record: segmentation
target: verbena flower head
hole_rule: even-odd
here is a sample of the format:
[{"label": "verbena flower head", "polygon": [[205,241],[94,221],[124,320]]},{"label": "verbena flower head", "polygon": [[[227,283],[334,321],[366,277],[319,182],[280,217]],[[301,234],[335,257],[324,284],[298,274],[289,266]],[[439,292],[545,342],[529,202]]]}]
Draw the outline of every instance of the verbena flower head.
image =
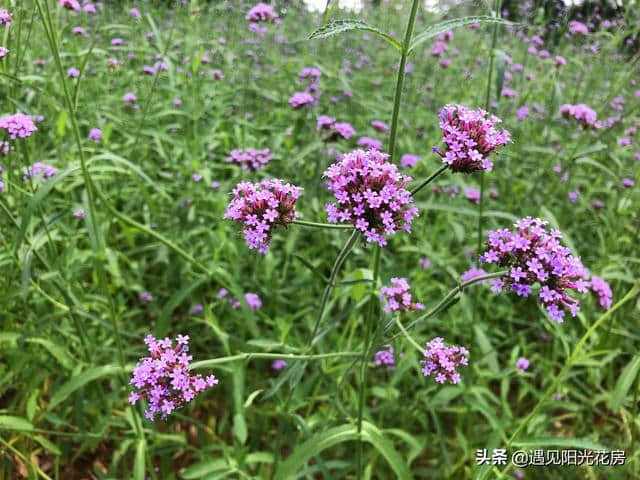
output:
[{"label": "verbena flower head", "polygon": [[246,293],[244,296],[250,310],[255,311],[261,308],[262,306],[262,302],[260,298],[257,294],[253,293]]},{"label": "verbena flower head", "polygon": [[134,93],[130,92],[129,92],[122,96],[123,101],[127,103],[133,103],[137,101],[137,97]]},{"label": "verbena flower head", "polygon": [[4,58],[11,52],[6,47],[2,46],[0,46],[0,59]]},{"label": "verbena flower head", "polygon": [[80,11],[81,9],[80,5],[77,0],[59,0],[59,2],[60,6],[66,9],[76,11]]},{"label": "verbena flower head", "polygon": [[271,152],[268,148],[260,150],[252,148],[245,150],[234,149],[228,157],[225,162],[238,164],[242,166],[243,170],[250,171],[256,171],[265,166],[272,158]]},{"label": "verbena flower head", "polygon": [[0,129],[6,130],[11,139],[22,138],[26,138],[36,131],[37,129],[31,116],[20,113],[15,113],[17,114],[4,116],[0,118]]},{"label": "verbena flower head", "polygon": [[516,229],[512,231],[505,229],[488,232],[488,250],[480,257],[480,261],[487,263],[495,263],[501,267],[509,267],[509,273],[504,277],[493,282],[492,290],[498,292],[507,287],[522,297],[530,296],[532,284],[539,283],[538,298],[553,320],[562,323],[566,310],[574,317],[579,310],[579,302],[567,294],[567,290],[576,290],[581,293],[587,292],[588,283],[584,280],[588,274],[578,257],[573,256],[568,248],[562,246],[559,241],[562,236],[561,232],[553,229],[548,231],[546,227],[548,222],[536,218],[526,217],[515,224]]},{"label": "verbena flower head", "polygon": [[371,123],[372,127],[377,131],[383,133],[388,132],[389,128],[388,124],[382,121],[378,120],[373,120]]},{"label": "verbena flower head", "polygon": [[612,291],[610,286],[607,281],[600,277],[594,275],[591,278],[591,282],[590,286],[593,293],[598,296],[600,306],[605,310],[609,310],[612,305]]},{"label": "verbena flower head", "polygon": [[134,404],[141,399],[147,399],[148,405],[144,415],[150,420],[154,420],[156,414],[163,418],[192,400],[200,393],[206,389],[218,384],[218,379],[212,375],[205,378],[198,374],[192,374],[188,371],[192,356],[188,354],[189,336],[178,335],[175,341],[176,345],[168,338],[157,340],[149,334],[145,339],[150,356],[142,358],[134,368],[130,382],[135,388],[129,398],[129,403]]},{"label": "verbena flower head", "polygon": [[464,366],[468,365],[468,359],[469,351],[464,347],[454,345],[450,346],[446,346],[442,338],[436,337],[427,343],[427,349],[423,352],[426,359],[421,362],[423,364],[422,373],[426,376],[434,376],[436,382],[443,384],[448,381],[454,384],[459,383],[461,378],[457,370],[460,365]]},{"label": "verbena flower head", "polygon": [[440,121],[439,125],[442,131],[446,148],[444,152],[434,149],[441,157],[444,163],[448,164],[453,172],[470,173],[481,170],[492,170],[493,164],[488,158],[496,149],[510,141],[510,133],[506,130],[498,130],[494,127],[502,121],[497,117],[489,114],[482,109],[472,110],[460,105],[448,104],[440,110],[439,115]]},{"label": "verbena flower head", "polygon": [[576,105],[566,104],[561,105],[559,110],[561,115],[566,118],[573,117],[585,128],[600,128],[601,124],[597,120],[597,113],[585,104],[578,104]]},{"label": "verbena flower head", "polygon": [[38,176],[42,173],[42,178],[47,179],[51,177],[56,174],[58,170],[54,167],[45,163],[41,162],[37,162],[27,169],[27,170],[23,177],[25,181]]},{"label": "verbena flower head", "polygon": [[382,142],[376,139],[375,139],[368,137],[362,137],[358,140],[357,145],[367,149],[371,149],[380,150],[382,147]]},{"label": "verbena flower head", "polygon": [[278,17],[278,15],[273,9],[270,5],[261,2],[252,7],[245,17],[246,19],[254,22],[265,21],[275,21]]},{"label": "verbena flower head", "polygon": [[407,168],[412,168],[421,160],[420,156],[413,154],[407,153],[402,155],[401,160],[401,166]]},{"label": "verbena flower head", "polygon": [[295,92],[292,96],[289,101],[290,106],[294,109],[298,109],[306,105],[310,105],[314,103],[315,99],[310,93],[306,92]]},{"label": "verbena flower head", "polygon": [[[487,275],[486,271],[480,268],[475,267],[471,267],[466,271],[462,274],[460,278],[461,282],[465,283],[478,277],[482,276]],[[483,280],[477,283],[488,283],[490,280]]]},{"label": "verbena flower head", "polygon": [[96,128],[92,128],[89,132],[88,137],[88,139],[96,141],[100,140],[102,136],[102,132],[100,129]]},{"label": "verbena flower head", "polygon": [[406,278],[391,278],[391,286],[385,286],[381,287],[381,299],[385,302],[384,311],[385,313],[394,312],[406,312],[420,310],[424,310],[424,305],[419,303],[412,302],[412,298],[409,292],[409,285]]},{"label": "verbena flower head", "polygon": [[0,25],[9,26],[11,25],[12,21],[12,16],[10,12],[5,9],[0,9]]},{"label": "verbena flower head", "polygon": [[389,370],[393,370],[395,367],[394,348],[390,345],[386,345],[386,348],[375,353],[374,358],[374,364],[377,366],[386,366]]},{"label": "verbena flower head", "polygon": [[280,225],[286,228],[296,217],[295,203],[302,192],[302,188],[285,183],[278,179],[269,179],[256,183],[242,182],[237,185],[232,192],[233,197],[223,217],[244,223],[243,233],[250,249],[256,249],[266,255],[272,235],[274,226]]},{"label": "verbena flower head", "polygon": [[573,35],[578,35],[576,34],[584,35],[588,35],[589,31],[587,27],[587,26],[580,22],[575,20],[573,20],[569,22],[569,32]]},{"label": "verbena flower head", "polygon": [[328,178],[327,186],[334,194],[336,202],[325,205],[329,223],[348,222],[364,233],[367,242],[375,242],[381,246],[387,245],[386,236],[401,230],[409,232],[413,218],[418,216],[418,209],[414,206],[412,196],[405,186],[412,178],[399,173],[396,166],[388,162],[389,155],[375,150],[356,150],[346,154],[338,161],[333,164],[322,175]]},{"label": "verbena flower head", "polygon": [[530,363],[528,359],[524,357],[521,357],[517,359],[516,364],[517,369],[521,371],[522,372],[526,371],[529,367]]},{"label": "verbena flower head", "polygon": [[271,366],[272,370],[277,371],[284,369],[287,365],[286,361],[282,359],[277,359],[275,360],[274,360]]}]

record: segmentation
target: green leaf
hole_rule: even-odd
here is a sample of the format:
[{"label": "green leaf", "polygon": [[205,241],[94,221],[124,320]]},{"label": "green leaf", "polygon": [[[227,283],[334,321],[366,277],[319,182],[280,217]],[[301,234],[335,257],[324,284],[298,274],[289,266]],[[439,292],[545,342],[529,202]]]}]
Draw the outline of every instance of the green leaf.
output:
[{"label": "green leaf", "polygon": [[578,438],[550,437],[538,437],[513,443],[513,447],[518,447],[524,449],[529,449],[543,447],[568,447],[580,449],[601,450],[608,450],[608,447],[603,446],[588,439]]},{"label": "green leaf", "polygon": [[76,362],[68,354],[63,348],[49,340],[42,338],[27,338],[25,341],[28,343],[38,344],[44,347],[60,364],[62,366],[67,369],[72,369]]},{"label": "green leaf", "polygon": [[627,365],[622,372],[616,383],[615,387],[611,395],[609,406],[612,411],[616,411],[620,410],[633,383],[638,373],[640,366],[640,356],[635,356]]},{"label": "green leaf", "polygon": [[[324,450],[343,442],[355,440],[359,437],[355,425],[343,425],[318,433],[297,447],[287,459],[279,465],[275,475],[275,480],[293,480],[304,473],[304,468],[309,460]],[[391,442],[385,439],[377,428],[367,422],[363,422],[362,439],[372,444],[387,461],[399,479],[411,479],[411,474],[406,463],[393,447]]]},{"label": "green leaf", "polygon": [[185,469],[181,476],[185,480],[201,479],[205,475],[217,472],[225,471],[229,469],[229,465],[225,459],[217,459],[213,460],[208,460],[201,462],[199,462]]},{"label": "green leaf", "polygon": [[60,456],[62,453],[60,449],[52,442],[46,438],[39,435],[32,436],[34,437],[32,438],[36,441],[44,448],[55,455]]},{"label": "green leaf", "polygon": [[476,335],[477,341],[479,345],[484,358],[486,358],[490,371],[495,375],[499,374],[499,369],[496,351],[492,344],[480,325],[475,324],[473,328]]},{"label": "green leaf", "polygon": [[341,20],[337,20],[324,25],[317,29],[309,35],[308,40],[311,40],[325,38],[336,34],[354,30],[358,30],[371,32],[377,34],[400,51],[404,50],[402,44],[392,36],[382,31],[376,27],[372,26],[361,20],[353,19],[345,19]]},{"label": "green leaf", "polygon": [[431,26],[424,31],[414,37],[408,50],[410,54],[417,46],[430,39],[444,32],[467,25],[477,23],[487,23],[510,24],[513,23],[497,17],[485,16],[469,16],[445,21]]},{"label": "green leaf", "polygon": [[146,451],[146,442],[144,438],[142,438],[137,441],[134,462],[134,480],[145,480],[145,475],[146,467],[145,469]]},{"label": "green leaf", "polygon": [[241,444],[245,444],[248,435],[246,423],[243,413],[235,413],[233,421],[233,434],[238,440]]},{"label": "green leaf", "polygon": [[75,391],[92,381],[119,373],[122,371],[122,367],[115,365],[103,365],[105,366],[96,367],[85,370],[73,377],[60,388],[53,396],[48,406],[49,411],[62,402]]},{"label": "green leaf", "polygon": [[34,428],[32,424],[24,418],[15,416],[5,415],[0,415],[0,430],[4,429],[9,430],[32,431]]}]

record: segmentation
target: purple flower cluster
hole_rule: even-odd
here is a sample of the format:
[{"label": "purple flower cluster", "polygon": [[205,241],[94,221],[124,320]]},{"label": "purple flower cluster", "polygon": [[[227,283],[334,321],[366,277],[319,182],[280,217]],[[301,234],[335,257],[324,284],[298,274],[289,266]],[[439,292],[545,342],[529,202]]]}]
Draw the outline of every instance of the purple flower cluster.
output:
[{"label": "purple flower cluster", "polygon": [[278,17],[278,15],[270,5],[260,2],[250,9],[245,18],[250,21],[257,22],[263,21],[266,22],[271,22],[275,21]]},{"label": "purple flower cluster", "polygon": [[268,148],[260,150],[252,148],[245,150],[240,150],[234,149],[228,157],[225,162],[238,164],[242,166],[243,170],[250,171],[256,171],[265,166],[272,158],[271,152]]},{"label": "purple flower cluster", "polygon": [[387,242],[385,235],[391,235],[402,229],[409,232],[413,218],[418,216],[418,210],[413,204],[412,194],[404,188],[411,178],[399,173],[396,166],[388,162],[389,155],[375,150],[356,150],[344,155],[341,160],[334,163],[322,175],[328,178],[327,186],[334,194],[337,203],[327,203],[325,209],[328,215],[328,221],[332,223],[348,222],[364,233],[367,242],[375,242],[383,247]]},{"label": "purple flower cluster", "polygon": [[295,92],[292,96],[289,101],[290,106],[294,109],[298,109],[306,105],[310,105],[315,102],[315,98],[310,93],[306,92]]},{"label": "purple flower cluster", "polygon": [[0,25],[6,26],[10,26],[12,22],[12,16],[10,12],[5,9],[0,9]]},{"label": "purple flower cluster", "polygon": [[156,340],[153,336],[149,335],[144,340],[151,355],[140,360],[133,371],[130,384],[134,385],[137,390],[132,391],[128,401],[133,405],[139,400],[145,398],[149,403],[144,415],[150,420],[154,420],[155,416],[159,415],[163,418],[192,400],[199,393],[219,383],[218,379],[212,375],[205,378],[198,374],[194,375],[189,372],[189,366],[192,356],[188,354],[189,349],[188,344],[189,336],[177,335],[175,348],[171,339]]},{"label": "purple flower cluster", "polygon": [[573,256],[568,248],[562,246],[558,241],[562,236],[561,232],[553,229],[547,231],[546,226],[548,222],[535,218],[527,217],[515,223],[516,231],[510,231],[506,229],[488,232],[488,249],[479,259],[486,263],[495,263],[502,267],[509,267],[509,273],[504,277],[493,282],[492,290],[498,292],[507,286],[521,296],[527,297],[531,292],[531,286],[537,282],[539,283],[538,297],[552,319],[561,324],[567,309],[574,317],[579,310],[579,302],[567,294],[566,290],[576,290],[581,293],[586,293],[589,283],[584,280],[588,274],[578,257]]},{"label": "purple flower cluster", "polygon": [[286,228],[296,217],[295,204],[303,189],[284,182],[278,179],[266,179],[258,183],[240,182],[232,192],[233,197],[223,217],[244,223],[243,233],[250,249],[256,249],[262,253],[266,254],[271,238],[274,226],[281,225]]},{"label": "purple flower cluster", "polygon": [[439,115],[440,120],[439,125],[443,134],[443,139],[446,145],[446,150],[442,153],[434,146],[434,150],[454,172],[470,173],[481,170],[491,170],[493,166],[492,162],[488,160],[489,155],[499,147],[510,141],[510,133],[506,130],[498,130],[494,127],[502,121],[497,117],[489,114],[482,109],[472,110],[460,105],[448,104],[440,110]]},{"label": "purple flower cluster", "polygon": [[593,275],[591,278],[591,288],[592,292],[598,296],[600,306],[605,310],[609,310],[612,305],[612,291],[610,286],[607,281],[600,277]]},{"label": "purple flower cluster", "polygon": [[374,358],[374,364],[377,366],[385,365],[389,370],[393,370],[395,367],[394,349],[391,345],[387,345],[386,348],[375,353]]},{"label": "purple flower cluster", "polygon": [[27,169],[27,170],[22,179],[26,181],[32,178],[36,177],[42,173],[42,177],[46,179],[56,174],[58,170],[54,167],[45,163],[41,162],[37,162]]},{"label": "purple flower cluster", "polygon": [[80,5],[77,0],[59,0],[59,2],[60,6],[66,9],[72,10],[75,11],[80,11],[81,9]]},{"label": "purple flower cluster", "polygon": [[323,139],[325,142],[334,141],[340,138],[347,139],[351,138],[356,132],[352,125],[346,122],[336,122],[335,118],[324,115],[317,116],[317,130],[329,130],[329,135]]},{"label": "purple flower cluster", "polygon": [[[460,278],[461,282],[465,283],[478,277],[482,276],[487,275],[486,271],[480,268],[475,267],[471,267],[466,271],[462,274]],[[484,280],[478,283],[488,283],[488,280]]]},{"label": "purple flower cluster", "polygon": [[261,308],[262,306],[262,302],[260,298],[257,294],[253,293],[247,293],[244,295],[247,303],[251,311],[255,311]]},{"label": "purple flower cluster", "polygon": [[426,359],[422,361],[423,366],[422,371],[423,375],[428,376],[434,375],[436,382],[442,383],[449,381],[453,384],[459,383],[461,379],[457,369],[460,365],[468,366],[468,357],[469,351],[464,347],[452,345],[453,346],[446,346],[442,338],[436,337],[427,343],[427,349],[423,352]]},{"label": "purple flower cluster", "polygon": [[20,113],[15,113],[17,114],[4,116],[0,118],[0,129],[3,129],[7,131],[11,139],[22,138],[27,138],[37,129],[31,116]]},{"label": "purple flower cluster", "polygon": [[412,302],[412,298],[409,292],[409,285],[406,278],[391,278],[391,286],[385,286],[381,287],[381,299],[385,302],[384,311],[385,313],[394,312],[406,312],[420,310],[424,310],[424,305],[419,303]]},{"label": "purple flower cluster", "polygon": [[561,105],[559,110],[561,115],[566,118],[573,117],[586,128],[601,128],[601,123],[597,121],[597,116],[596,112],[585,104],[578,104],[576,105],[566,104]]}]

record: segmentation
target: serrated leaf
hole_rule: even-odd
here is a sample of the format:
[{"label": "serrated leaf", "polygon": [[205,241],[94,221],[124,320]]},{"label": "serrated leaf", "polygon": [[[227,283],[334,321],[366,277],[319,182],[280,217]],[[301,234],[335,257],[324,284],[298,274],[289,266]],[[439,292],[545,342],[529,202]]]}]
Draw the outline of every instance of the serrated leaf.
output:
[{"label": "serrated leaf", "polygon": [[400,51],[404,50],[402,44],[392,36],[382,31],[376,27],[372,26],[361,20],[353,19],[345,19],[341,20],[336,20],[330,23],[324,25],[317,29],[308,36],[308,40],[312,40],[324,38],[337,34],[353,30],[358,30],[371,32],[376,34],[381,37]]},{"label": "serrated leaf", "polygon": [[636,356],[629,362],[622,372],[616,383],[615,387],[611,395],[609,406],[611,410],[616,412],[621,408],[632,385],[638,373],[640,366],[640,356]]},{"label": "serrated leaf", "polygon": [[424,31],[414,37],[408,50],[410,54],[417,46],[430,39],[444,32],[467,25],[477,23],[487,23],[510,24],[513,23],[497,17],[485,16],[469,16],[445,21],[431,26]]}]

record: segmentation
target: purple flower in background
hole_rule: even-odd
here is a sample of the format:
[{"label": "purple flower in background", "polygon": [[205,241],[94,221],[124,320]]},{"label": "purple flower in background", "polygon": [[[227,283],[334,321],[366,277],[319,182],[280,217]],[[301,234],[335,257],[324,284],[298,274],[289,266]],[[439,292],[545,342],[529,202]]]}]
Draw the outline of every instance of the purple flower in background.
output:
[{"label": "purple flower in background", "polygon": [[38,129],[33,122],[33,117],[20,113],[16,113],[16,114],[0,117],[0,129],[6,130],[11,139],[22,138],[27,138]]},{"label": "purple flower in background", "polygon": [[518,109],[516,113],[516,117],[518,121],[522,121],[528,117],[530,113],[529,107],[526,105],[524,105]]},{"label": "purple flower in background", "polygon": [[607,281],[600,277],[593,275],[591,279],[591,285],[590,285],[592,292],[598,296],[600,306],[605,310],[609,310],[612,305],[612,291],[610,286]]},{"label": "purple flower in background", "polygon": [[557,66],[561,66],[566,65],[567,62],[565,58],[559,55],[558,54],[555,58],[555,61]]},{"label": "purple flower in background", "polygon": [[54,167],[45,163],[41,162],[37,162],[27,169],[27,170],[22,179],[26,181],[32,178],[36,177],[42,173],[42,178],[47,179],[56,174],[58,170]]},{"label": "purple flower in background", "polygon": [[271,366],[272,370],[277,371],[284,369],[287,365],[286,361],[282,359],[275,359]]},{"label": "purple flower in background", "polygon": [[560,106],[559,110],[561,115],[566,118],[573,117],[585,128],[600,128],[601,126],[597,120],[597,116],[596,112],[585,104],[579,104],[575,105],[565,104]]},{"label": "purple flower in background", "polygon": [[340,122],[334,124],[332,128],[335,134],[340,136],[344,139],[348,139],[352,137],[356,132],[352,125],[346,122]]},{"label": "purple flower in background", "polygon": [[124,102],[129,103],[133,103],[137,101],[137,97],[134,93],[130,92],[127,92],[122,98]]},{"label": "purple flower in background", "polygon": [[86,31],[84,28],[80,27],[75,27],[72,29],[72,33],[76,35],[82,36],[86,35]]},{"label": "purple flower in background", "polygon": [[0,9],[0,25],[5,26],[10,26],[12,22],[12,16],[10,12],[5,9]]},{"label": "purple flower in background", "polygon": [[569,193],[568,196],[569,201],[574,202],[576,202],[578,199],[580,195],[580,192],[578,191],[573,191]]},{"label": "purple flower in background", "polygon": [[135,19],[139,19],[141,15],[139,10],[136,8],[132,8],[129,10],[129,14]]},{"label": "purple flower in background", "polygon": [[420,156],[413,154],[407,153],[403,155],[402,155],[400,163],[402,167],[408,168],[412,168],[421,160]]},{"label": "purple flower in background", "polygon": [[521,357],[517,359],[516,364],[517,369],[523,372],[527,370],[529,366],[529,361],[526,357]]},{"label": "purple flower in background", "polygon": [[237,185],[232,192],[233,198],[229,204],[223,218],[234,220],[244,224],[243,232],[247,243],[250,249],[256,249],[261,253],[266,254],[273,232],[273,227],[280,225],[286,228],[296,217],[295,203],[302,192],[302,188],[285,183],[278,179],[270,179],[256,183],[242,182]]},{"label": "purple flower in background", "polygon": [[172,101],[172,104],[177,107],[178,106],[182,105],[182,100],[178,98],[174,98]]},{"label": "purple flower in background", "polygon": [[88,137],[88,139],[98,142],[100,140],[102,136],[102,132],[100,129],[96,128],[92,128],[89,132]]},{"label": "purple flower in background", "polygon": [[6,47],[2,46],[0,46],[0,59],[4,58],[11,52]]},{"label": "purple flower in background", "polygon": [[325,209],[328,215],[328,221],[332,223],[347,222],[352,224],[365,235],[367,242],[375,242],[382,246],[387,244],[386,235],[391,235],[400,230],[409,232],[412,220],[418,215],[418,210],[413,204],[413,199],[410,192],[404,188],[411,178],[399,173],[396,166],[388,162],[388,154],[373,150],[356,150],[344,155],[342,159],[333,164],[322,175],[328,178],[327,186],[333,193],[337,203],[327,203]]},{"label": "purple flower in background", "polygon": [[466,188],[465,193],[466,199],[473,203],[478,204],[480,203],[480,191],[474,188]]},{"label": "purple flower in background", "polygon": [[378,120],[373,120],[371,123],[372,127],[377,131],[383,133],[388,132],[389,128],[388,124],[382,121]]},{"label": "purple flower in background", "polygon": [[453,384],[459,383],[461,379],[459,372],[457,370],[458,367],[468,365],[468,359],[469,351],[464,347],[454,345],[450,346],[446,346],[442,338],[437,337],[426,343],[427,347],[423,353],[426,359],[421,362],[423,366],[422,370],[423,376],[429,376],[433,375],[436,381],[442,384],[448,381]]},{"label": "purple flower in background", "polygon": [[79,77],[80,73],[78,69],[71,67],[73,68],[68,69],[67,74],[68,77],[71,78],[75,78]]},{"label": "purple flower in background", "polygon": [[479,259],[485,263],[496,263],[499,267],[509,267],[508,274],[493,282],[492,290],[498,292],[506,286],[520,296],[528,297],[531,292],[531,286],[536,283],[540,284],[538,295],[540,301],[554,321],[562,324],[566,309],[574,316],[579,312],[579,302],[567,294],[567,290],[574,290],[585,294],[589,283],[585,280],[587,273],[579,258],[572,255],[569,249],[559,244],[562,233],[552,228],[549,232],[545,226],[549,223],[536,218],[527,217],[515,223],[516,231],[510,231],[506,229],[488,232],[488,249]]},{"label": "purple flower in background", "polygon": [[626,188],[630,188],[634,186],[635,184],[635,182],[630,178],[623,178],[621,182],[621,185]]},{"label": "purple flower in background", "polygon": [[153,297],[151,293],[147,291],[139,293],[139,299],[142,304],[147,304],[153,301]]},{"label": "purple flower in background", "polygon": [[256,171],[265,166],[272,158],[269,148],[260,150],[252,148],[245,150],[240,150],[234,149],[228,157],[227,156],[226,162],[230,163],[234,163],[242,166],[243,170],[248,171]]},{"label": "purple flower in background", "polygon": [[377,367],[383,365],[387,367],[387,369],[391,370],[395,369],[395,365],[394,350],[391,345],[385,345],[386,348],[375,353],[374,358],[374,363]]},{"label": "purple flower in background", "polygon": [[75,210],[73,213],[73,216],[81,219],[86,217],[86,214],[84,210],[80,209],[79,210]]},{"label": "purple flower in background", "polygon": [[203,177],[201,174],[195,173],[191,175],[191,177],[193,181],[197,183],[201,181]]},{"label": "purple flower in background", "polygon": [[195,304],[191,309],[191,314],[194,315],[198,315],[204,312],[204,306],[201,304]]},{"label": "purple flower in background", "polygon": [[80,5],[77,0],[59,0],[59,2],[60,6],[66,9],[76,11],[80,11],[81,9]]},{"label": "purple flower in background", "polygon": [[443,139],[446,145],[446,151],[440,152],[436,147],[434,151],[441,156],[443,163],[448,164],[453,172],[470,173],[481,170],[491,170],[493,165],[488,159],[490,154],[499,147],[511,140],[508,130],[497,130],[494,126],[502,121],[497,117],[489,114],[482,109],[472,110],[460,105],[454,105],[448,104],[439,111],[440,125],[443,135]]},{"label": "purple flower in background", "polygon": [[380,150],[382,146],[382,142],[376,139],[375,139],[368,137],[362,137],[358,140],[357,145],[367,149]]},{"label": "purple flower in background", "polygon": [[[478,277],[482,276],[487,275],[487,272],[481,268],[471,267],[466,271],[462,274],[460,278],[461,282],[465,283]],[[489,279],[478,282],[484,284],[489,283]]]},{"label": "purple flower in background", "polygon": [[322,130],[330,130],[336,122],[336,118],[330,117],[326,115],[321,115],[317,117],[316,126],[317,131]]},{"label": "purple flower in background", "polygon": [[569,22],[569,32],[573,35],[578,35],[576,34],[584,35],[588,35],[589,31],[587,27],[587,26],[580,22],[575,20],[573,20]]},{"label": "purple flower in background", "polygon": [[401,313],[425,309],[424,305],[419,303],[412,302],[412,298],[409,292],[409,285],[406,278],[390,278],[391,286],[382,286],[380,290],[381,292],[381,300],[385,302],[384,311],[385,313],[394,312],[403,312]]},{"label": "purple flower in background", "polygon": [[83,6],[83,10],[85,13],[94,14],[97,12],[95,6],[92,4],[88,3]]},{"label": "purple flower in background", "polygon": [[428,269],[431,265],[431,261],[430,259],[425,257],[425,258],[420,259],[419,263],[423,269]]},{"label": "purple flower in background", "polygon": [[212,181],[210,185],[210,189],[213,190],[218,190],[220,187],[220,183],[217,181]]},{"label": "purple flower in background", "polygon": [[219,299],[220,298],[225,298],[228,294],[229,293],[227,289],[225,288],[223,288],[219,290],[217,295]]},{"label": "purple flower in background", "polygon": [[314,103],[315,99],[310,93],[306,92],[295,92],[289,101],[290,106],[294,109],[298,109],[306,105],[310,105]]},{"label": "purple flower in background", "polygon": [[278,15],[273,9],[270,5],[261,2],[252,7],[247,14],[245,18],[250,21],[257,22],[263,21],[266,22],[274,22],[278,17]]},{"label": "purple flower in background", "polygon": [[257,294],[253,293],[247,293],[244,295],[247,303],[251,311],[255,311],[261,308],[262,306],[262,302],[260,298]]},{"label": "purple flower in background", "polygon": [[299,76],[300,79],[310,78],[315,82],[318,80],[322,73],[321,70],[315,67],[305,67],[300,71]]},{"label": "purple flower in background", "polygon": [[111,40],[111,45],[114,46],[119,46],[123,45],[124,42],[122,38],[116,37]]},{"label": "purple flower in background", "polygon": [[176,345],[168,338],[157,340],[149,334],[145,339],[150,356],[141,358],[134,368],[130,382],[135,388],[131,393],[129,401],[132,405],[141,399],[147,399],[148,405],[144,415],[150,420],[154,420],[156,414],[164,419],[171,413],[189,402],[204,390],[218,384],[218,379],[212,375],[205,378],[198,374],[190,373],[189,368],[192,357],[189,353],[189,336],[178,335],[175,341]]}]

